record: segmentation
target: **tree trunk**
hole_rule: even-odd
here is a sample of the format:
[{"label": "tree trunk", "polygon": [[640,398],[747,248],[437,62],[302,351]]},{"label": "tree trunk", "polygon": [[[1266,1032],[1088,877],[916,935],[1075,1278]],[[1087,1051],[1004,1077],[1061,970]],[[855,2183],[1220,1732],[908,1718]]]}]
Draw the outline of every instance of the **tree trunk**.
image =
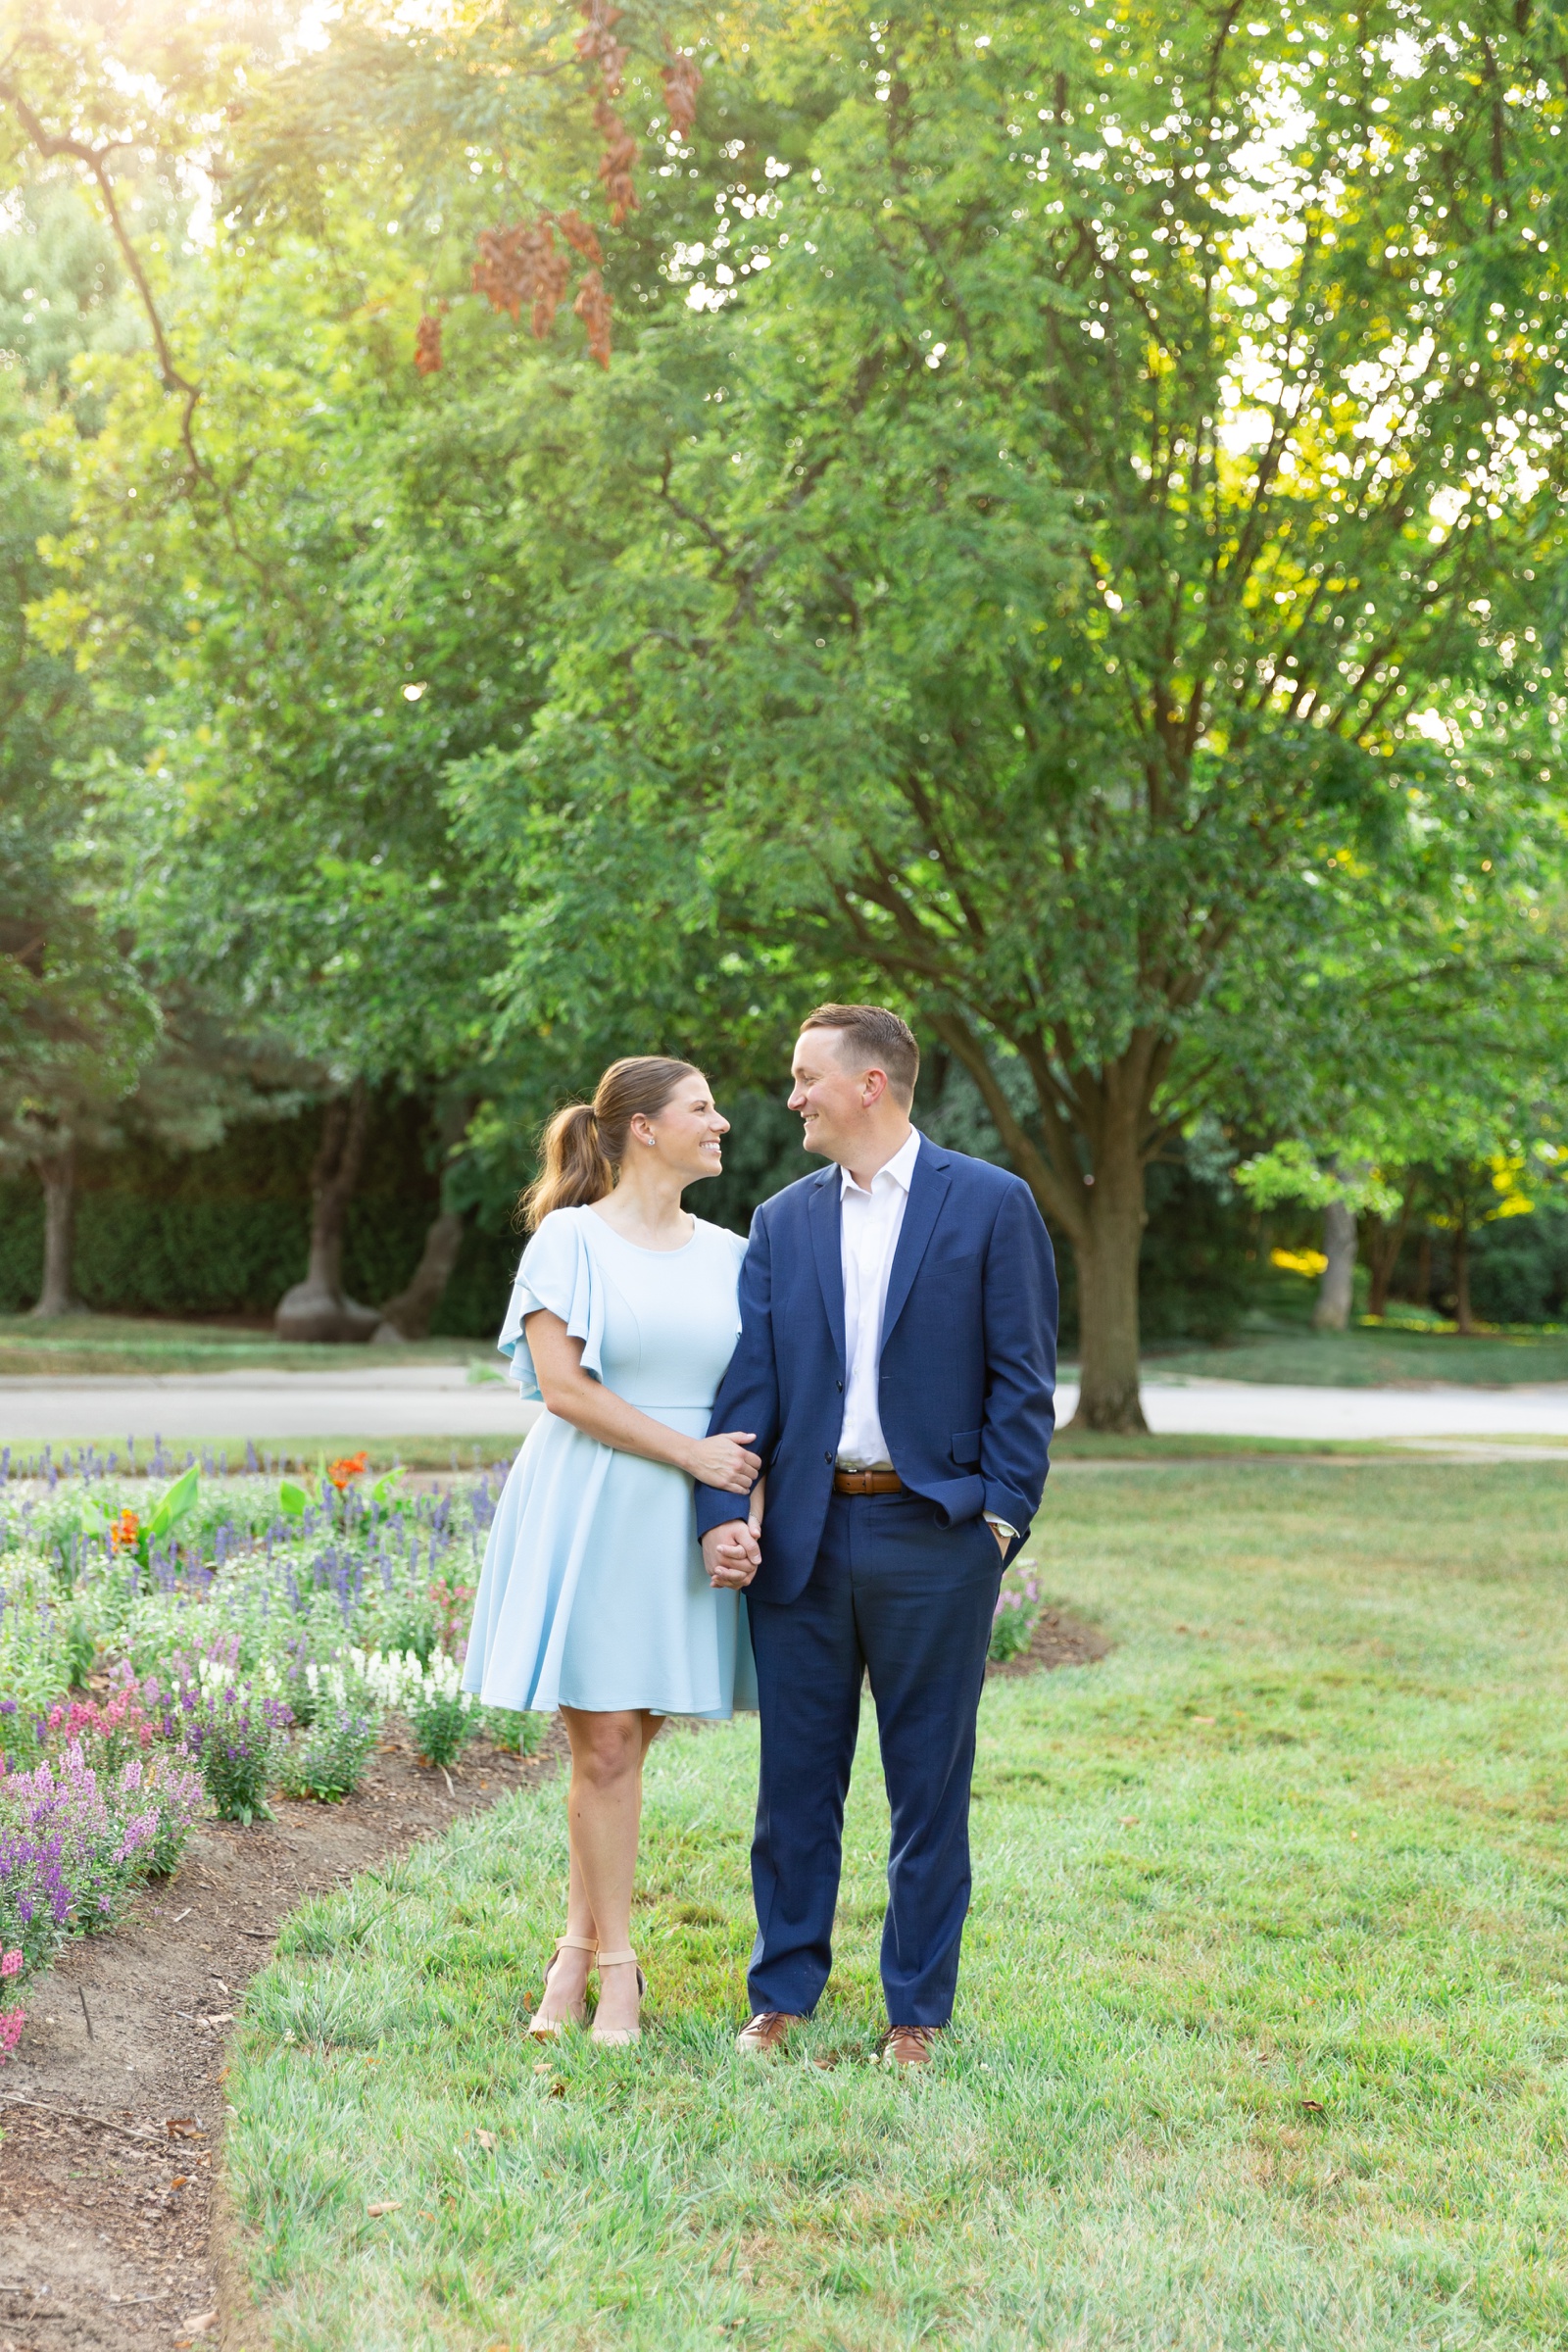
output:
[{"label": "tree trunk", "polygon": [[368,1116],[368,1095],[364,1080],[357,1080],[347,1097],[335,1097],[325,1107],[320,1142],[312,1174],[313,1216],[307,1277],[285,1294],[274,1315],[274,1329],[279,1339],[295,1342],[352,1343],[368,1341],[381,1319],[375,1310],[348,1298],[342,1288],[342,1255],[347,1212],[362,1162]]},{"label": "tree trunk", "polygon": [[1379,1216],[1372,1219],[1367,1252],[1370,1272],[1369,1313],[1379,1319],[1385,1315],[1393,1281],[1403,1246],[1416,1192],[1417,1178],[1412,1175],[1407,1179],[1402,1193],[1398,1218],[1391,1225]]},{"label": "tree trunk", "polygon": [[1431,1234],[1423,1231],[1418,1242],[1415,1287],[1415,1302],[1430,1307],[1432,1300],[1433,1275],[1432,1260],[1433,1256]]},{"label": "tree trunk", "polygon": [[[1044,1140],[1029,1133],[990,1060],[986,1047],[962,1018],[950,1012],[933,1015],[933,1028],[972,1077],[1014,1166],[1029,1184],[1043,1212],[1071,1243],[1078,1276],[1081,1378],[1073,1429],[1111,1433],[1147,1433],[1139,1386],[1139,1264],[1145,1224],[1145,1152],[1151,1141],[1150,1110],[1168,1061],[1170,1043],[1149,1029],[1135,1034],[1123,1055],[1098,1072],[1074,1064],[1070,1076],[1078,1108],[1070,1125],[1045,1041],[1035,1038],[1032,1063]],[[1092,1172],[1084,1172],[1079,1152],[1084,1140],[1091,1146]]]},{"label": "tree trunk", "polygon": [[1470,1291],[1469,1232],[1467,1220],[1461,1211],[1453,1236],[1453,1268],[1455,1298],[1455,1317],[1457,1333],[1461,1336],[1473,1336],[1474,1328]]},{"label": "tree trunk", "polygon": [[29,1315],[36,1319],[50,1319],[85,1311],[74,1290],[74,1262],[75,1228],[75,1148],[74,1140],[63,1151],[33,1162],[43,1189],[45,1200],[45,1253],[41,1293]]},{"label": "tree trunk", "polygon": [[1098,1159],[1089,1201],[1087,1235],[1073,1243],[1078,1282],[1081,1374],[1078,1405],[1070,1426],[1075,1430],[1120,1434],[1148,1432],[1140,1395],[1139,1262],[1146,1218],[1144,1169],[1135,1135],[1107,1138]]},{"label": "tree trunk", "polygon": [[446,1205],[446,1189],[456,1161],[462,1154],[478,1097],[470,1091],[446,1097],[438,1127],[442,1188],[442,1208],[428,1227],[419,1263],[407,1287],[380,1307],[381,1319],[372,1337],[377,1344],[392,1345],[425,1338],[457,1263],[464,1233],[464,1217]]},{"label": "tree trunk", "polygon": [[429,1224],[419,1263],[408,1286],[380,1308],[381,1319],[373,1335],[375,1343],[393,1345],[426,1338],[460,1253],[465,1230],[464,1218],[459,1212],[443,1211]]},{"label": "tree trunk", "polygon": [[1311,1321],[1317,1330],[1345,1331],[1349,1323],[1353,1295],[1353,1279],[1357,1250],[1357,1230],[1355,1214],[1344,1200],[1329,1201],[1324,1211],[1324,1248],[1327,1260]]}]

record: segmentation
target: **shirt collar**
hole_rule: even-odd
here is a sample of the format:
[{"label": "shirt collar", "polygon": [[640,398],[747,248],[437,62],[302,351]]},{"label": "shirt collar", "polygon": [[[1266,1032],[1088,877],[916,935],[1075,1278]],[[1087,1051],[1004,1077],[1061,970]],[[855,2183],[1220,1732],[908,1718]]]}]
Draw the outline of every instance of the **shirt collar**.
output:
[{"label": "shirt collar", "polygon": [[[888,1176],[906,1196],[910,1190],[913,1172],[923,1138],[918,1131],[912,1129],[906,1143],[872,1179],[872,1188],[879,1177]],[[841,1166],[841,1196],[851,1190],[859,1190],[847,1166]]]}]

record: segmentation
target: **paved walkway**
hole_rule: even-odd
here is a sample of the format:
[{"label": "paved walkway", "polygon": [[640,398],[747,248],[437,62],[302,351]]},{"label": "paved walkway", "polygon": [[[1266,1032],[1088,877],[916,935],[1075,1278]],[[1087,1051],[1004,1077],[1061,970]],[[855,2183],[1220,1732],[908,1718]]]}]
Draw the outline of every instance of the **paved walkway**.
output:
[{"label": "paved walkway", "polygon": [[[0,1379],[0,1444],[30,1451],[43,1445],[150,1443],[154,1438],[230,1445],[293,1440],[309,1445],[417,1438],[488,1442],[500,1450],[521,1439],[537,1408],[523,1405],[510,1384],[470,1381],[463,1365],[391,1365],[363,1361],[349,1371],[322,1373],[246,1371],[141,1378]],[[1143,1392],[1147,1418],[1156,1432],[1307,1440],[1494,1441],[1510,1438],[1568,1444],[1568,1383],[1509,1388],[1341,1389],[1196,1379],[1146,1381]],[[1060,1418],[1068,1419],[1076,1403],[1075,1387],[1060,1391]]]},{"label": "paved walkway", "polygon": [[[1147,1380],[1142,1388],[1146,1416],[1154,1432],[1325,1441],[1533,1438],[1568,1442],[1568,1384],[1486,1388],[1444,1385],[1430,1388],[1339,1388],[1280,1385],[1196,1378],[1182,1381]],[[1062,1389],[1060,1414],[1065,1421],[1076,1404],[1076,1389]]]},{"label": "paved walkway", "polygon": [[263,1446],[290,1439],[310,1445],[419,1438],[489,1441],[500,1449],[519,1442],[538,1408],[523,1405],[510,1382],[470,1383],[464,1365],[398,1365],[367,1360],[344,1372],[235,1371],[128,1378],[0,1379],[0,1444],[30,1451],[45,1443],[74,1446],[86,1441],[122,1447],[126,1439],[242,1445],[248,1438]]}]

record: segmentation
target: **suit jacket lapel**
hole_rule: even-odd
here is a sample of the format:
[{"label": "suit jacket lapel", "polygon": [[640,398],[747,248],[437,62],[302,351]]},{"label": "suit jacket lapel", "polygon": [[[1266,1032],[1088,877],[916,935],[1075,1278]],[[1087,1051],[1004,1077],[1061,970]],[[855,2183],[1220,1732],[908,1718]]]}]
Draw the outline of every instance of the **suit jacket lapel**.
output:
[{"label": "suit jacket lapel", "polygon": [[882,1330],[882,1345],[884,1348],[906,1300],[950,1185],[944,1157],[923,1138],[912,1175],[907,1202],[889,1279]]},{"label": "suit jacket lapel", "polygon": [[841,1374],[846,1372],[847,1360],[841,1235],[841,1180],[837,1166],[829,1166],[809,1195],[808,1215],[817,1272]]}]

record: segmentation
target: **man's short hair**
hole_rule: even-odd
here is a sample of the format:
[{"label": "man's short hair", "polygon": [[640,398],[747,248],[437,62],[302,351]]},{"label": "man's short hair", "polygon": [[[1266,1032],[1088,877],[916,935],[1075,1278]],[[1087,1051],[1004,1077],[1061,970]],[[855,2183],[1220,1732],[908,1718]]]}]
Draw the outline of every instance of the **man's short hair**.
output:
[{"label": "man's short hair", "polygon": [[906,1110],[912,1102],[919,1068],[919,1049],[912,1030],[895,1011],[879,1005],[831,1004],[818,1004],[802,1022],[802,1032],[828,1028],[843,1034],[845,1057],[861,1057],[865,1065],[885,1069],[891,1091]]}]

